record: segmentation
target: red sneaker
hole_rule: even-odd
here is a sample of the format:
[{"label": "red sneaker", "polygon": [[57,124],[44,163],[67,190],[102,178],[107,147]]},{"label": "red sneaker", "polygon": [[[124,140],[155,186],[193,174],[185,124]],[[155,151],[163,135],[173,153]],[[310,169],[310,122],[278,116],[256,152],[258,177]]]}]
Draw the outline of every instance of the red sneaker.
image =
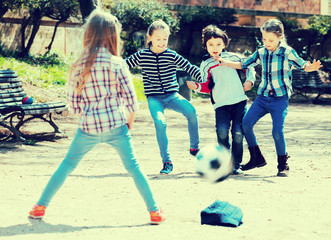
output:
[{"label": "red sneaker", "polygon": [[197,154],[200,150],[199,148],[195,149],[190,149],[190,153],[192,156],[196,156]]},{"label": "red sneaker", "polygon": [[29,217],[35,219],[42,219],[45,214],[45,211],[46,207],[44,206],[38,205],[34,205],[32,209],[29,214],[30,214]]},{"label": "red sneaker", "polygon": [[161,209],[157,211],[151,211],[150,214],[150,220],[151,220],[150,224],[155,225],[157,225],[161,223],[166,220],[166,217],[162,209]]}]

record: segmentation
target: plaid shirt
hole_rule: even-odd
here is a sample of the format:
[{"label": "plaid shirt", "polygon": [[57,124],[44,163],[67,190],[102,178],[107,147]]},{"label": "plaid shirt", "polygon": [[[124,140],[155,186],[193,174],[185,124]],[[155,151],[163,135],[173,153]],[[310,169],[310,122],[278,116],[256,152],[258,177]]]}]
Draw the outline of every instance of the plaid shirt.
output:
[{"label": "plaid shirt", "polygon": [[258,50],[253,54],[246,59],[242,60],[242,68],[246,68],[250,66],[255,66],[261,63],[262,69],[262,80],[259,86],[257,91],[258,95],[268,96],[270,91],[278,97],[286,95],[291,96],[293,91],[292,88],[292,66],[293,66],[302,70],[307,62],[300,58],[294,49],[284,44],[280,44],[280,46],[276,50],[272,52],[268,50],[264,47]]},{"label": "plaid shirt", "polygon": [[103,47],[99,52],[92,67],[90,76],[87,80],[85,87],[80,95],[77,94],[74,89],[74,81],[77,76],[82,70],[86,58],[80,63],[81,67],[74,75],[72,80],[70,78],[67,98],[69,103],[74,112],[80,114],[79,126],[83,131],[94,134],[104,132],[116,127],[117,127],[127,124],[125,109],[133,113],[137,107],[137,100],[135,91],[129,71],[126,66],[123,59],[112,55]]}]

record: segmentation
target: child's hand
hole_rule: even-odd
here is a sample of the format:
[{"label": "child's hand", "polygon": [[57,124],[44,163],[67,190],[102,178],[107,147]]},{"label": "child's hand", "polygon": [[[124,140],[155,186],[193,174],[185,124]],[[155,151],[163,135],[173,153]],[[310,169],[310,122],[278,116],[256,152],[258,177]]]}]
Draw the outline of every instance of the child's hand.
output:
[{"label": "child's hand", "polygon": [[127,126],[129,130],[131,130],[134,122],[135,116],[135,114],[136,113],[132,112],[128,114],[127,119]]},{"label": "child's hand", "polygon": [[308,61],[306,65],[305,66],[304,71],[309,72],[315,71],[321,68],[322,67],[324,66],[322,65],[321,64],[320,60],[316,61],[314,58],[313,62],[314,63],[312,63]]},{"label": "child's hand", "polygon": [[246,81],[243,85],[244,91],[247,91],[251,90],[251,89],[253,85],[254,84],[250,81]]},{"label": "child's hand", "polygon": [[237,69],[242,69],[241,62],[235,62],[223,59],[224,58],[218,57],[220,58],[214,58],[214,61],[218,61],[220,66],[225,66]]},{"label": "child's hand", "polygon": [[197,86],[195,82],[191,81],[186,81],[188,88],[192,90],[196,90],[197,88]]},{"label": "child's hand", "polygon": [[214,58],[215,63],[216,62],[219,62],[219,65],[225,66],[229,66],[228,65],[230,62],[226,60],[221,57],[216,57],[218,58]]}]

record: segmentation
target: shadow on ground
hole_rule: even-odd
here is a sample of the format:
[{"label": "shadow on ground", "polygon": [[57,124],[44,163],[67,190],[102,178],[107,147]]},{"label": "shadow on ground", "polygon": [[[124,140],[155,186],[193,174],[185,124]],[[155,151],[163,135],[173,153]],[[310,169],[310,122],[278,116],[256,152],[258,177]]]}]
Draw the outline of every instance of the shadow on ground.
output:
[{"label": "shadow on ground", "polygon": [[0,236],[10,236],[30,234],[34,234],[57,233],[64,233],[80,231],[87,229],[101,229],[122,228],[127,228],[138,227],[151,226],[148,224],[133,225],[113,226],[73,226],[60,224],[58,225],[54,225],[44,222],[46,221],[33,219],[28,218],[30,222],[30,224],[21,224],[5,227],[0,227]]}]

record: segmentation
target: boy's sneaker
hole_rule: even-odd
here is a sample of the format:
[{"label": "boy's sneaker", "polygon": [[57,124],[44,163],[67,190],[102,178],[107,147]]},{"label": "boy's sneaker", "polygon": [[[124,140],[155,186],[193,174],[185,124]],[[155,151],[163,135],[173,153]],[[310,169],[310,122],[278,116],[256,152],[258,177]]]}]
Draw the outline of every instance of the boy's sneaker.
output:
[{"label": "boy's sneaker", "polygon": [[200,149],[190,149],[190,154],[194,156],[196,156]]},{"label": "boy's sneaker", "polygon": [[284,168],[278,170],[277,176],[280,177],[288,177],[289,175],[289,166],[286,164]]},{"label": "boy's sneaker", "polygon": [[42,219],[45,214],[45,211],[46,207],[44,206],[38,205],[34,205],[32,209],[29,214],[29,217],[35,219]]},{"label": "boy's sneaker", "polygon": [[155,225],[157,225],[161,223],[166,220],[166,217],[162,209],[161,209],[157,211],[151,211],[150,214],[150,220],[151,220],[150,224]]},{"label": "boy's sneaker", "polygon": [[241,175],[245,173],[239,168],[240,169],[233,169],[233,173],[231,174],[236,175]]},{"label": "boy's sneaker", "polygon": [[163,169],[159,172],[162,174],[169,174],[173,169],[173,164],[170,162],[166,162],[165,164],[164,162]]}]

